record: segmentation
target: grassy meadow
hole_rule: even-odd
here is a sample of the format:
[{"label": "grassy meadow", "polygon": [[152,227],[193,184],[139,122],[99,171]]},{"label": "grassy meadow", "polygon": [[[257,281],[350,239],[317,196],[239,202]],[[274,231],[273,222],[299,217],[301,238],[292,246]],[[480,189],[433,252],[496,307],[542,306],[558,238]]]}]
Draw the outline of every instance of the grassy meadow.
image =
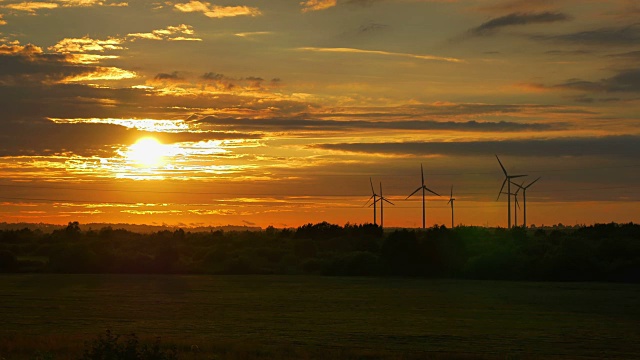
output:
[{"label": "grassy meadow", "polygon": [[[552,283],[345,277],[278,276],[88,275],[26,274],[0,276],[0,356],[6,360],[39,358],[76,359],[82,354],[84,344],[109,329],[118,334],[136,333],[143,340],[160,336],[163,344],[178,346],[179,357],[188,359],[319,358],[407,359],[414,358],[452,359],[538,359],[556,358],[579,359],[640,359],[640,285],[604,283]],[[199,352],[191,351],[191,345],[198,345]]]}]

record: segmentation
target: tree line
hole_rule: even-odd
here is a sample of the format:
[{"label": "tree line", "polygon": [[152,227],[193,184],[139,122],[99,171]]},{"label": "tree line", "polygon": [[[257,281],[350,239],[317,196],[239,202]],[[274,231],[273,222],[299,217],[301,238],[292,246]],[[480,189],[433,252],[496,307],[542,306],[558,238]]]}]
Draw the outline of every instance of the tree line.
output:
[{"label": "tree line", "polygon": [[173,231],[166,230],[145,234],[107,227],[97,230],[81,230],[78,222],[70,222],[66,228],[46,233],[28,229],[0,231],[0,272],[205,274],[306,274],[348,276],[383,276],[548,281],[609,281],[640,282],[640,225],[608,223],[574,228],[540,229],[515,228],[511,229],[464,226],[451,229],[444,226],[435,226],[424,230],[402,229],[383,231],[380,227],[370,224],[340,226],[326,222],[285,229],[268,228],[263,231],[227,231],[191,232],[181,229]]}]

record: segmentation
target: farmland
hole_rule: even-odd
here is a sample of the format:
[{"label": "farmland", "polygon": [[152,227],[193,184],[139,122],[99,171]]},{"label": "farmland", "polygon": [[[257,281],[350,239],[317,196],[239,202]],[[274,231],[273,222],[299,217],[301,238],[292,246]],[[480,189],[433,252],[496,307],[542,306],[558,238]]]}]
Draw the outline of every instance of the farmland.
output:
[{"label": "farmland", "polygon": [[339,357],[342,351],[356,351],[368,354],[387,354],[383,358],[427,354],[441,358],[629,358],[640,358],[640,284],[514,282],[396,278],[292,276],[129,275],[61,274],[0,275],[0,304],[3,325],[0,329],[0,355],[8,360],[33,358],[35,352],[50,354],[56,359],[77,358],[82,352],[85,342],[109,329],[118,334],[135,333],[144,339],[160,336],[164,344],[176,344],[184,356],[194,344],[207,359],[227,354],[224,358],[321,358],[331,351],[331,357]]}]

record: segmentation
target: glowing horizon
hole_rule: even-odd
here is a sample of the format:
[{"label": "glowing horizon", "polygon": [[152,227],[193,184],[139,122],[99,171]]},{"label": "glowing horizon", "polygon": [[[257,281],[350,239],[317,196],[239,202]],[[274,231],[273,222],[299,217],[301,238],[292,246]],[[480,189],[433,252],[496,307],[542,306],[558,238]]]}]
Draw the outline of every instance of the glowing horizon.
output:
[{"label": "glowing horizon", "polygon": [[[28,3],[10,0],[0,3],[0,104],[4,112],[0,117],[0,222],[47,222],[62,224],[72,221],[196,226],[221,225],[295,226],[325,220],[336,224],[373,222],[373,210],[364,204],[371,195],[369,177],[396,206],[385,206],[385,227],[421,227],[421,198],[404,199],[420,184],[420,164],[424,165],[425,185],[444,196],[427,198],[427,226],[451,223],[447,192],[453,184],[457,224],[507,226],[506,198],[495,201],[504,175],[494,156],[498,155],[511,174],[528,174],[524,181],[542,177],[527,193],[527,223],[536,224],[614,222],[639,222],[636,210],[640,204],[640,91],[638,7],[624,0],[533,4],[515,0],[295,2],[246,0],[223,5],[208,1],[64,2]],[[75,22],[75,18],[92,18],[92,22]]]}]

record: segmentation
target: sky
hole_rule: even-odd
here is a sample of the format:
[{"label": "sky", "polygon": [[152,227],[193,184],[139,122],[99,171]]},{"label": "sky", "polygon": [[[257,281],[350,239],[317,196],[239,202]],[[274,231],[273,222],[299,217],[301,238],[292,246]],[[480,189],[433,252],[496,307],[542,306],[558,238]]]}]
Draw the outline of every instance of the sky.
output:
[{"label": "sky", "polygon": [[[385,197],[384,226],[422,227],[422,192],[407,198],[421,183],[421,165],[427,189],[426,225],[451,224],[450,196],[454,198],[455,225],[508,226],[508,194],[498,196],[505,177],[496,156],[510,175],[528,175],[512,179],[523,187],[540,178],[526,190],[527,225],[578,224],[640,221],[640,2],[633,0],[319,0],[142,1],[96,0],[18,1],[0,0],[0,222],[163,224],[182,227],[232,225],[291,227],[324,221],[341,225],[373,222],[373,208],[367,202],[373,191]],[[524,191],[518,191],[519,210],[512,209],[511,223],[523,224]]]}]

